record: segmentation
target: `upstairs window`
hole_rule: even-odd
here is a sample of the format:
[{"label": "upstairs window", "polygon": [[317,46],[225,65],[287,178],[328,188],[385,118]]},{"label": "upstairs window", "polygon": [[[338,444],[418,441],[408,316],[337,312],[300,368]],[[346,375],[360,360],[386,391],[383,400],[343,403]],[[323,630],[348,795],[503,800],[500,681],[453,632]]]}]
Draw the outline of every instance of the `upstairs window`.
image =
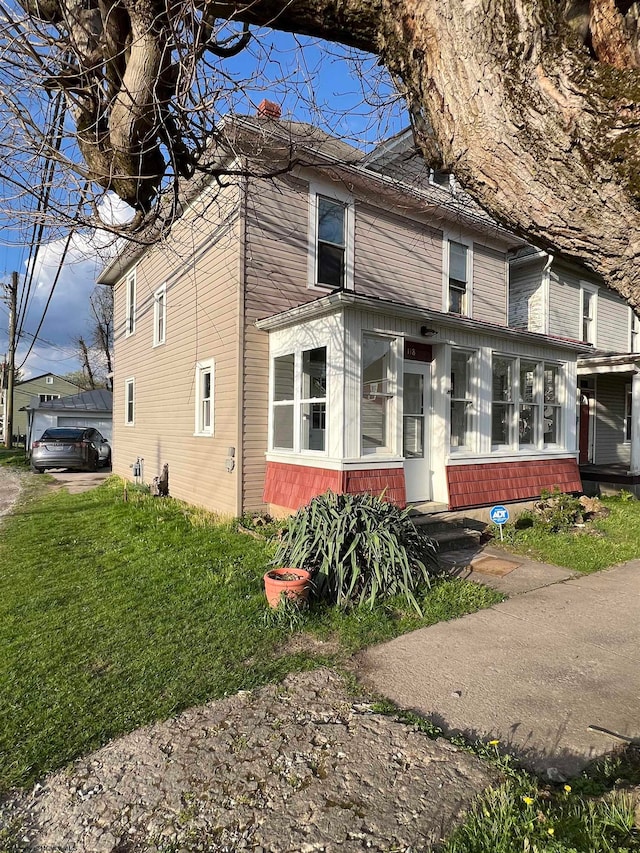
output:
[{"label": "upstairs window", "polygon": [[346,238],[346,204],[322,196],[318,196],[317,211],[318,218],[317,225],[317,283],[335,288],[344,288],[345,270]]},{"label": "upstairs window", "polygon": [[128,274],[126,281],[126,314],[125,335],[128,336],[134,333],[136,320],[136,272],[135,269]]},{"label": "upstairs window", "polygon": [[153,345],[157,346],[165,342],[166,319],[166,285],[164,284],[154,292],[154,338]]},{"label": "upstairs window", "polygon": [[447,310],[452,313],[464,315],[469,314],[468,271],[468,262],[469,246],[456,241],[448,240],[448,299]]},{"label": "upstairs window", "polygon": [[333,289],[352,289],[353,279],[354,202],[351,196],[331,186],[319,183],[311,185],[310,203],[309,286]]},{"label": "upstairs window", "polygon": [[597,289],[585,285],[581,285],[581,294],[582,341],[594,345],[596,344],[597,303]]}]

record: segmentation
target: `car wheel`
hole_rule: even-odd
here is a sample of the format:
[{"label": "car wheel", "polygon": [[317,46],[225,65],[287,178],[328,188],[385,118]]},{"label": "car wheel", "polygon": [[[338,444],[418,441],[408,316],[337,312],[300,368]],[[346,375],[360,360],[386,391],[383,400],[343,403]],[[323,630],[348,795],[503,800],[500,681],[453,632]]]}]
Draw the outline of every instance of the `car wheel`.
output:
[{"label": "car wheel", "polygon": [[36,474],[40,474],[44,473],[44,469],[42,468],[36,467],[33,463],[30,467],[32,472]]}]

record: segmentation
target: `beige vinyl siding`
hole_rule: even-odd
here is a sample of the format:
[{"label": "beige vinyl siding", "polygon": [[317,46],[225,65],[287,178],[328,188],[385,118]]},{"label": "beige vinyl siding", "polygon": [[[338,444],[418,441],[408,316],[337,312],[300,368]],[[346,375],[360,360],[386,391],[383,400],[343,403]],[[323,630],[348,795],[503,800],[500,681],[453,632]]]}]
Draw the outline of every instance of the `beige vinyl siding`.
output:
[{"label": "beige vinyl siding", "polygon": [[243,438],[243,499],[244,509],[255,510],[262,508],[268,437],[269,361],[268,333],[256,329],[254,325],[247,325],[245,332],[245,368]]},{"label": "beige vinyl siding", "polygon": [[505,253],[501,252],[478,243],[473,243],[473,264],[472,309],[474,319],[501,325],[507,325],[507,266]]},{"label": "beige vinyl siding", "polygon": [[250,182],[247,197],[245,243],[245,337],[243,356],[244,361],[242,486],[244,509],[254,510],[262,508],[268,432],[269,357],[268,334],[255,328],[255,321],[322,296],[320,291],[307,288],[309,189],[309,184],[290,175],[276,180],[255,180]]},{"label": "beige vinyl siding", "polygon": [[630,377],[599,375],[597,379],[596,398],[596,409],[595,464],[602,465],[618,463],[629,465],[630,461],[630,445],[624,442],[625,387],[630,381]]},{"label": "beige vinyl siding", "polygon": [[285,176],[274,180],[255,180],[250,182],[247,199],[245,258],[246,323],[251,324],[256,320],[293,307],[318,297],[322,291],[307,289],[308,265],[308,237],[309,191],[308,184],[291,176]]},{"label": "beige vinyl siding", "polygon": [[361,295],[387,299],[422,308],[441,310],[442,302],[442,232],[419,222],[398,216],[363,203],[356,203],[354,276],[355,292]]},{"label": "beige vinyl siding", "polygon": [[[239,373],[237,361],[239,244],[237,190],[230,188],[222,192],[218,204],[225,216],[200,217],[194,226],[183,231],[179,245],[174,239],[149,251],[137,266],[138,313],[134,335],[117,337],[115,349],[116,376],[114,391],[114,472],[130,479],[132,463],[143,457],[145,483],[161,473],[164,462],[169,465],[169,487],[171,496],[223,513],[236,515],[238,472],[228,473],[225,466],[229,447],[236,447],[238,440],[238,401]],[[213,436],[195,436],[196,363],[214,358]],[[166,343],[153,348],[153,292],[166,282]],[[135,379],[135,414],[133,427],[125,425],[124,399],[125,379]],[[115,317],[122,319],[125,309],[124,279],[115,288]]]},{"label": "beige vinyl siding", "polygon": [[539,262],[511,268],[510,276],[509,297],[509,327],[536,332],[544,332],[545,326],[542,312],[543,300],[542,296],[543,286],[543,274],[544,262]]},{"label": "beige vinyl siding", "polygon": [[552,268],[550,273],[549,292],[549,334],[576,340],[580,340],[582,335],[580,291],[580,278],[578,274],[565,268],[556,269]]},{"label": "beige vinyl siding", "polygon": [[629,352],[629,306],[618,296],[604,287],[600,287],[598,291],[597,304],[597,348],[608,351]]}]

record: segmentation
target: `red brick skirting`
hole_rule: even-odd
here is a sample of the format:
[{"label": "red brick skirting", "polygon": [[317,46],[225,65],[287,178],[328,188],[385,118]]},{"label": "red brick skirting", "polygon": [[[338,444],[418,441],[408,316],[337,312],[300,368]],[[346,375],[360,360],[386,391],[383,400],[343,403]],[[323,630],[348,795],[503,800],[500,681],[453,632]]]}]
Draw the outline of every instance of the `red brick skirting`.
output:
[{"label": "red brick skirting", "polygon": [[321,494],[329,489],[339,494],[345,493],[349,494],[368,493],[378,495],[384,492],[385,499],[402,507],[406,506],[406,496],[404,472],[403,468],[367,470],[361,469],[356,470],[338,471],[283,463],[267,462],[263,499],[265,503],[294,510],[306,504],[315,496]]},{"label": "red brick skirting", "polygon": [[562,492],[582,492],[582,485],[576,458],[547,460],[447,466],[447,475],[450,510],[530,499],[540,496],[542,490],[551,490],[557,486]]}]

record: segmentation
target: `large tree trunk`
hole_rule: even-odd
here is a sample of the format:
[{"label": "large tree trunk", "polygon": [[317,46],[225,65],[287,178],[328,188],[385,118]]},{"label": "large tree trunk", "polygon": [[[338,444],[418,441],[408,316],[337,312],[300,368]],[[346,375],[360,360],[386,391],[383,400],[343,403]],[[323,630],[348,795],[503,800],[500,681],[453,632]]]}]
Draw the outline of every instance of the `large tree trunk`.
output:
[{"label": "large tree trunk", "polygon": [[[640,115],[640,86],[637,7],[609,0],[555,2],[551,0],[372,0],[254,0],[248,3],[195,1],[196,8],[207,16],[268,25],[280,29],[342,42],[377,54],[404,87],[422,150],[431,162],[452,169],[470,194],[502,224],[537,244],[584,262],[640,310],[640,286],[636,269],[640,250],[638,119]],[[122,89],[107,108],[108,130],[101,113],[90,126],[101,129],[94,178],[145,210],[162,178],[159,141],[163,107],[153,103],[154,86],[163,66],[165,30],[156,23],[168,15],[187,15],[182,5],[168,6],[156,0],[131,0],[125,4],[132,25],[121,45],[129,39],[134,69],[125,71]]]}]

